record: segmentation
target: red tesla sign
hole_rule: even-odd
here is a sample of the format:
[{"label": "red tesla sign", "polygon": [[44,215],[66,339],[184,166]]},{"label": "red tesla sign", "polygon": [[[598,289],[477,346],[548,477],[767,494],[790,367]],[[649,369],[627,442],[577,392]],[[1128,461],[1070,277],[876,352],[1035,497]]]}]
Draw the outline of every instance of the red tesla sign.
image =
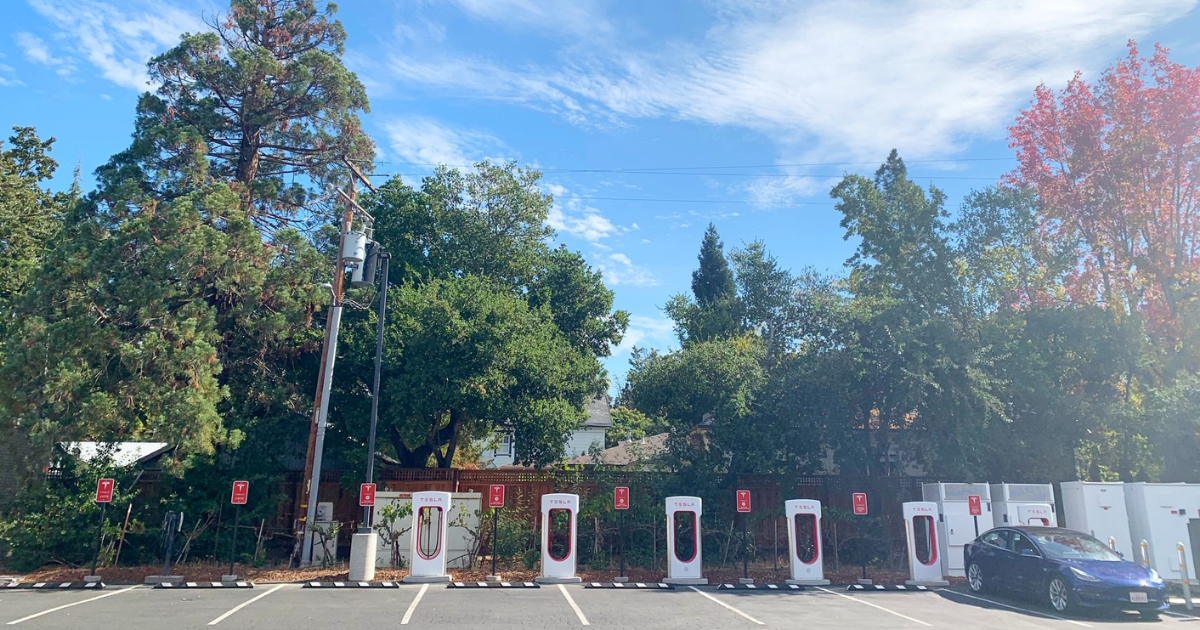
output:
[{"label": "red tesla sign", "polygon": [[114,479],[108,478],[103,478],[98,480],[97,488],[95,498],[96,503],[108,503],[112,501],[114,492],[115,483]]},{"label": "red tesla sign", "polygon": [[981,495],[969,495],[968,497],[969,511],[970,515],[975,516],[981,516],[982,512]]},{"label": "red tesla sign", "polygon": [[622,510],[629,509],[630,504],[629,501],[629,487],[616,487],[614,493],[614,503],[615,509]]},{"label": "red tesla sign", "polygon": [[364,483],[360,485],[359,505],[363,507],[370,507],[375,505],[376,484],[372,483]]},{"label": "red tesla sign", "polygon": [[747,513],[751,512],[751,493],[747,490],[737,490],[737,511],[741,513]]},{"label": "red tesla sign", "polygon": [[248,498],[248,491],[249,485],[248,481],[234,481],[232,487],[232,492],[231,503],[235,505],[246,505]]},{"label": "red tesla sign", "polygon": [[853,513],[856,515],[867,515],[868,513],[867,493],[853,493]]},{"label": "red tesla sign", "polygon": [[498,485],[491,485],[489,489],[489,507],[494,508],[503,508],[505,501],[505,486],[497,484]]}]

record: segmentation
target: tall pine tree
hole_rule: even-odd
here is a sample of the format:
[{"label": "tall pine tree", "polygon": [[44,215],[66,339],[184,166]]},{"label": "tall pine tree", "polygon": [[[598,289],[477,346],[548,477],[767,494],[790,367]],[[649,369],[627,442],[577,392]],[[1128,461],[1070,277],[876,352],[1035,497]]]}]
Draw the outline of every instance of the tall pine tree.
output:
[{"label": "tall pine tree", "polygon": [[735,336],[741,332],[741,304],[737,296],[734,277],[723,251],[723,246],[714,224],[709,224],[698,256],[699,266],[692,274],[692,283],[694,302],[681,295],[674,296],[664,309],[675,322],[676,331],[682,343],[705,341]]}]

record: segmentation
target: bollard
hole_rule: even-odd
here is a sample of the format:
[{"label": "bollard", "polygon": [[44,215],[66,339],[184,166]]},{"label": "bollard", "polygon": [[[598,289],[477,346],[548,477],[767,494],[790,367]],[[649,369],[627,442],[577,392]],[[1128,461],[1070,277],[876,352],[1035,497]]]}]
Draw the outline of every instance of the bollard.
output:
[{"label": "bollard", "polygon": [[1140,545],[1141,551],[1142,561],[1145,567],[1150,568],[1151,564],[1149,556],[1149,546],[1147,541],[1143,539]]},{"label": "bollard", "polygon": [[1193,610],[1193,606],[1190,589],[1189,572],[1188,566],[1186,560],[1185,545],[1181,542],[1177,542],[1177,549],[1178,559],[1181,572],[1181,582],[1186,609]]},{"label": "bollard", "polygon": [[1115,537],[1110,537],[1109,540],[1109,546],[1111,550],[1116,551],[1116,541]]}]

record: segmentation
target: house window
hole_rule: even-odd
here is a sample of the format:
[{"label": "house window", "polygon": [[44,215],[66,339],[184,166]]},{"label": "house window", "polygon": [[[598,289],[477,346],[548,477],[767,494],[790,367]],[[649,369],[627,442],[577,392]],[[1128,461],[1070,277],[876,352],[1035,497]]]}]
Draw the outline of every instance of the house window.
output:
[{"label": "house window", "polygon": [[501,440],[499,445],[496,450],[496,454],[499,456],[513,456],[513,433],[503,433],[501,436]]}]

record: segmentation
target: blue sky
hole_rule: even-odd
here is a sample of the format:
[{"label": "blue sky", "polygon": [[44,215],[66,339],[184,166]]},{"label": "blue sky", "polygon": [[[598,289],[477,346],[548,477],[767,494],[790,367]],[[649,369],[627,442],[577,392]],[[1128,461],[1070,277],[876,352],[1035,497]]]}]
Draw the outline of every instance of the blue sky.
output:
[{"label": "blue sky", "polygon": [[[725,0],[631,2],[592,0],[347,0],[338,4],[348,35],[346,62],[368,86],[373,109],[364,122],[379,146],[377,172],[419,177],[437,163],[464,165],[483,158],[511,159],[543,169],[546,189],[558,199],[551,223],[568,246],[583,252],[616,292],[617,305],[634,315],[627,340],[607,363],[615,378],[623,374],[631,345],[667,348],[674,338],[660,308],[672,294],[687,291],[703,230],[711,220],[729,247],[761,238],[786,266],[840,273],[855,244],[845,241],[827,191],[844,172],[871,173],[894,146],[908,162],[911,175],[947,190],[953,210],[965,192],[989,185],[1014,165],[1005,130],[1040,82],[1059,88],[1079,69],[1090,79],[1123,53],[1126,40],[1168,45],[1176,62],[1200,64],[1198,0],[932,0],[910,2]],[[63,165],[64,187],[75,164],[87,175],[128,141],[137,94],[146,88],[144,60],[176,43],[179,33],[205,28],[201,17],[223,9],[222,3],[203,0],[9,0],[0,34],[0,124],[29,125],[58,138],[55,155]]]}]

